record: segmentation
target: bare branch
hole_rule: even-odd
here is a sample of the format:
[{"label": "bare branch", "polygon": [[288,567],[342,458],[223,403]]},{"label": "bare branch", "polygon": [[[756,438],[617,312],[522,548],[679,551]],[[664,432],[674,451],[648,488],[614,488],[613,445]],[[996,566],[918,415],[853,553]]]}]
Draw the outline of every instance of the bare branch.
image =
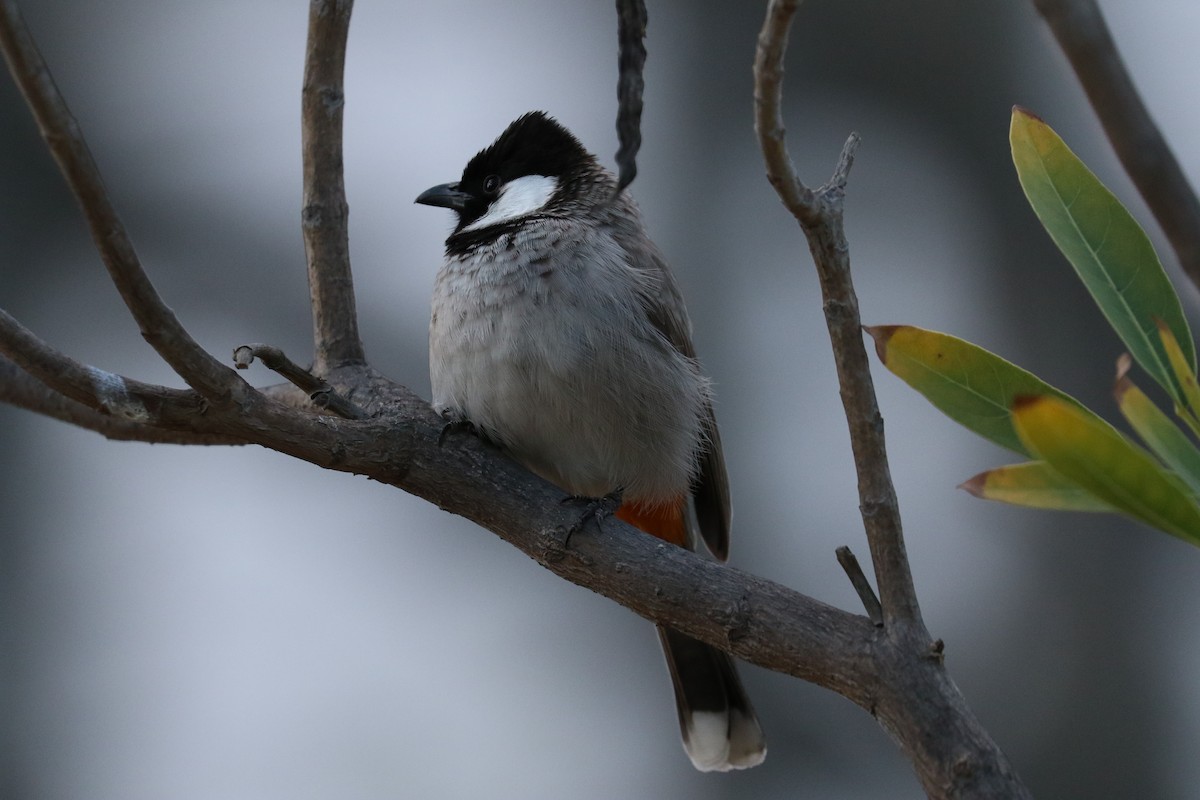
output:
[{"label": "bare branch", "polygon": [[799,0],[774,0],[769,4],[766,20],[759,37],[755,68],[756,126],[767,167],[768,178],[804,230],[819,275],[828,330],[830,334],[858,477],[861,509],[879,589],[885,623],[920,623],[920,614],[904,544],[897,500],[887,461],[882,419],[875,396],[867,352],[863,344],[858,302],[851,279],[848,249],[842,222],[843,193],[858,137],[852,134],[843,149],[832,181],[814,192],[799,180],[787,151],[782,114],[782,87],[788,32]]},{"label": "bare branch", "polygon": [[51,389],[4,356],[0,356],[0,402],[5,403],[53,418],[81,428],[99,433],[109,439],[120,441],[133,441],[161,444],[232,445],[244,444],[243,440],[228,435],[153,427],[124,417],[111,415],[73,400]]},{"label": "bare branch", "polygon": [[10,70],[36,120],[43,138],[83,211],[95,243],[113,281],[140,328],[143,337],[184,380],[213,403],[226,404],[233,392],[248,388],[233,371],[209,355],[192,338],[157,293],[144,272],[130,240],[108,196],[103,181],[80,130],[56,86],[22,18],[15,0],[4,0],[0,6],[0,43]]},{"label": "bare branch", "polygon": [[318,408],[327,409],[346,419],[361,419],[367,416],[363,410],[333,390],[329,384],[293,362],[278,348],[263,344],[241,345],[234,352],[235,367],[246,370],[256,357],[266,366],[279,374],[307,394],[309,398]]},{"label": "bare branch", "polygon": [[128,425],[95,424],[92,416],[81,412],[69,403],[52,401],[41,392],[20,391],[17,387],[4,389],[25,398],[24,407],[57,416],[68,413],[82,420],[93,420],[87,427],[106,433],[120,433],[120,438],[159,442],[172,441],[183,443],[244,443],[226,434],[218,435],[214,420],[204,415],[208,403],[196,392],[147,384],[77,362],[42,341],[8,314],[0,309],[0,352],[7,356],[14,369],[5,371],[5,376],[20,380],[18,369],[41,382],[43,386],[95,412],[128,421]]},{"label": "bare branch", "polygon": [[475,522],[504,539],[559,576],[612,599],[639,614],[731,651],[751,662],[832,688],[867,708],[877,699],[878,681],[860,655],[878,630],[867,619],[829,606],[787,588],[657,540],[610,516],[600,526],[579,524],[584,511],[561,490],[531,473],[474,435],[443,437],[445,420],[432,411],[427,401],[368,369],[359,375],[360,390],[378,403],[371,418],[353,422],[329,417],[282,434],[288,419],[275,426],[269,414],[255,414],[270,423],[275,439],[270,446],[321,466],[364,475],[402,489]]},{"label": "bare branch", "polygon": [[1047,23],[1079,79],[1118,157],[1169,240],[1184,271],[1196,286],[1200,288],[1200,203],[1178,162],[1143,102],[1121,58],[1096,0],[1034,0],[1034,5]]},{"label": "bare branch", "polygon": [[320,375],[343,365],[365,363],[365,354],[359,333],[349,255],[348,232],[348,209],[343,178],[342,131],[344,100],[343,73],[347,37],[353,4],[352,0],[310,0],[309,29],[302,94],[303,203],[302,219],[314,326],[315,372]]},{"label": "bare branch", "polygon": [[814,192],[798,179],[785,145],[781,106],[787,34],[799,0],[771,0],[759,39],[755,65],[756,127],[771,183],[803,229],[818,273],[858,478],[860,506],[879,589],[883,623],[882,638],[873,642],[867,657],[879,682],[870,710],[904,749],[930,798],[998,797],[1017,798],[1030,796],[1005,757],[979,723],[945,671],[940,642],[932,641],[921,619],[903,539],[897,501],[887,461],[882,418],[878,410],[852,281],[842,215],[845,184],[859,138],[854,134],[846,141],[832,179]]},{"label": "bare branch", "polygon": [[779,195],[785,207],[805,225],[814,220],[816,212],[815,195],[798,178],[785,143],[786,130],[782,116],[782,93],[784,70],[784,58],[787,51],[791,20],[798,6],[798,0],[791,2],[772,2],[768,5],[767,18],[759,35],[754,70],[755,127],[766,164],[768,179]]}]

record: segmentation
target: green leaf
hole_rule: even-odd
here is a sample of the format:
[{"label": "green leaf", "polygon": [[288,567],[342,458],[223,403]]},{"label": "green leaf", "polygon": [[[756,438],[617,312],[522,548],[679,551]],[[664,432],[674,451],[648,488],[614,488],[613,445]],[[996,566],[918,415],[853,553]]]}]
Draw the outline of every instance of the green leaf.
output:
[{"label": "green leaf", "polygon": [[1010,132],[1012,153],[1019,179],[1031,206],[1054,241],[1068,259],[1102,311],[1140,366],[1178,402],[1183,403],[1182,388],[1174,377],[1156,327],[1156,318],[1164,321],[1179,342],[1188,365],[1195,371],[1196,351],[1180,302],[1143,230],[1109,190],[1086,167],[1047,124],[1024,109],[1014,107]]},{"label": "green leaf", "polygon": [[1200,491],[1200,452],[1184,432],[1135,385],[1126,376],[1128,356],[1120,363],[1114,394],[1119,408],[1134,430],[1152,451],[1187,484],[1194,494]]},{"label": "green leaf", "polygon": [[1200,546],[1200,509],[1181,481],[1158,465],[1150,454],[1135,445],[1106,423],[1070,404],[1054,397],[1027,397],[1018,399],[1012,410],[1015,429],[1029,450],[1063,476],[1123,513]]},{"label": "green leaf", "polygon": [[1041,509],[1095,512],[1115,512],[1114,508],[1059,473],[1043,461],[1035,461],[996,468],[979,474],[959,486],[978,498]]},{"label": "green leaf", "polygon": [[920,393],[947,416],[976,433],[1004,447],[1026,456],[1031,455],[1013,428],[1010,410],[1017,397],[1032,395],[1051,395],[1079,406],[1077,401],[1046,383],[1031,373],[976,345],[946,334],[911,326],[873,326],[865,329],[874,338],[878,356],[886,367]]}]

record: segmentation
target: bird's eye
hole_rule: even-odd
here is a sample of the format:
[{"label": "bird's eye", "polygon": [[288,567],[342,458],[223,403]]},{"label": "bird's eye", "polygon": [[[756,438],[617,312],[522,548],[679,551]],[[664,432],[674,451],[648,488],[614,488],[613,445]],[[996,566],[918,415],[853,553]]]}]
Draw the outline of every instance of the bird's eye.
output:
[{"label": "bird's eye", "polygon": [[499,188],[501,182],[498,175],[490,175],[483,181],[483,189],[488,194],[495,194]]}]

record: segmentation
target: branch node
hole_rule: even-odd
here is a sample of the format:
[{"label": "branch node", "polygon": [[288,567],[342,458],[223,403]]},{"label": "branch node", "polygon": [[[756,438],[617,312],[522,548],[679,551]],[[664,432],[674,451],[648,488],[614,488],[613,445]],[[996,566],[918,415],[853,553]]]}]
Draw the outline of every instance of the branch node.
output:
[{"label": "branch node", "polygon": [[827,191],[832,190],[840,192],[844,190],[853,164],[856,152],[861,142],[861,136],[856,132],[851,132],[843,146],[830,181],[823,189]]},{"label": "branch node", "polygon": [[[791,23],[798,5],[798,0],[770,0],[755,57],[755,127],[769,178],[785,207],[794,215],[805,235],[818,273],[843,404],[848,425],[864,513],[864,522],[886,619],[920,622],[920,612],[904,546],[897,499],[888,464],[879,413],[867,354],[862,342],[858,303],[851,276],[848,249],[842,223],[842,189],[860,138],[852,133],[845,142],[830,183],[815,191],[803,190],[782,137],[783,68]],[[865,499],[877,497],[878,512],[867,517]]]}]

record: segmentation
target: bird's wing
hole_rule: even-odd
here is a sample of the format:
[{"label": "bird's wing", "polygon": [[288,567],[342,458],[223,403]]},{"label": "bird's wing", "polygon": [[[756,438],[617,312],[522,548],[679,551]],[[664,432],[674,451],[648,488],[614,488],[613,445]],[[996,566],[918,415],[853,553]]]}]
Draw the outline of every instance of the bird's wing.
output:
[{"label": "bird's wing", "polygon": [[[705,442],[699,457],[698,474],[692,487],[695,518],[701,535],[711,553],[720,560],[727,560],[731,522],[731,505],[728,479],[719,432],[711,403],[706,403],[704,424]],[[681,293],[662,255],[645,235],[617,237],[638,267],[652,273],[655,290],[644,294],[645,311],[652,323],[680,353],[694,360],[695,352],[691,337],[691,327]]]}]

